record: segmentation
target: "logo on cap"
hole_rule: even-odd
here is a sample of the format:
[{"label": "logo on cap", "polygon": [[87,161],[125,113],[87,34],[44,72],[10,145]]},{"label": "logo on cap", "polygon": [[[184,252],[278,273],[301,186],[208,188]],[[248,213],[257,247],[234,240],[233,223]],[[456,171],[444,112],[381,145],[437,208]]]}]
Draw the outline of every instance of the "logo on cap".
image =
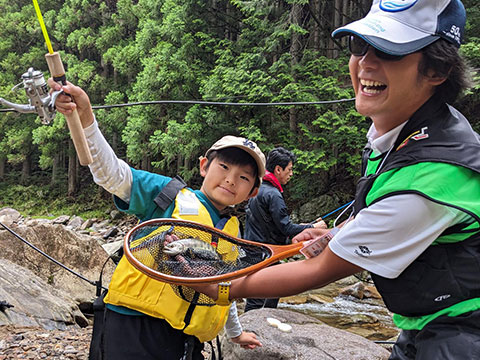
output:
[{"label": "logo on cap", "polygon": [[390,12],[396,12],[403,11],[408,9],[417,3],[418,0],[381,0],[380,3],[380,7],[383,11]]},{"label": "logo on cap", "polygon": [[243,145],[248,147],[252,149],[253,151],[255,148],[255,146],[253,142],[247,139],[243,142]]}]

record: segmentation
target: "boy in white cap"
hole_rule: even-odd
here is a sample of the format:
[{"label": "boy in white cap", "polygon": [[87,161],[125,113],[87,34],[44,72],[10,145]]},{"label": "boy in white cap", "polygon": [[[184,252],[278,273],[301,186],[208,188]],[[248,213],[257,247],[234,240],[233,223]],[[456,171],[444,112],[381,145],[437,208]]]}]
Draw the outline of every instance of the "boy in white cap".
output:
[{"label": "boy in white cap", "polygon": [[[174,218],[194,221],[220,229],[236,237],[240,237],[239,220],[235,217],[225,217],[220,214],[226,207],[238,204],[256,195],[265,171],[265,156],[254,141],[234,136],[224,136],[209,148],[200,160],[200,174],[204,179],[200,190],[193,190],[186,187],[182,180],[131,168],[122,160],[118,159],[98,128],[87,94],[79,87],[69,84],[62,89],[76,98],[74,104],[69,96],[61,95],[57,98],[56,107],[64,115],[77,108],[94,161],[89,166],[95,182],[114,195],[115,204],[121,210],[137,216],[140,221],[156,218]],[[187,287],[177,292],[170,285],[150,278],[136,270],[123,256],[114,272],[105,299],[106,307],[102,322],[95,320],[89,359],[118,360],[203,360],[203,343],[214,339],[225,326],[227,336],[234,342],[247,349],[252,349],[261,345],[255,334],[242,331],[235,304],[207,304],[198,300],[201,294],[185,295],[190,291]],[[59,90],[61,86],[48,79],[53,90]]]},{"label": "boy in white cap", "polygon": [[[372,120],[367,146],[363,153],[362,176],[357,186],[353,212],[355,217],[342,228],[319,256],[303,261],[292,262],[264,269],[245,278],[232,281],[229,298],[249,297],[266,298],[286,296],[322,286],[365,269],[369,270],[386,305],[394,314],[394,322],[402,331],[393,349],[390,359],[463,359],[480,359],[480,139],[463,116],[450,105],[467,85],[466,66],[458,52],[465,25],[465,10],[460,0],[375,0],[366,17],[334,31],[333,37],[347,36],[351,55],[349,66],[358,111]],[[295,237],[294,241],[316,239],[326,232],[320,229],[307,229]],[[210,296],[216,298],[216,285],[211,285],[200,290]]]}]

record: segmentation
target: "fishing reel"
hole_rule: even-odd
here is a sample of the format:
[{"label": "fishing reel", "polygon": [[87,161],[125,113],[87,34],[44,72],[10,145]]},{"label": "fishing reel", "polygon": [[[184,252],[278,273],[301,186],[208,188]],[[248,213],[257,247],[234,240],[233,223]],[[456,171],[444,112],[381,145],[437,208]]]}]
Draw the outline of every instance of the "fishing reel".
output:
[{"label": "fishing reel", "polygon": [[12,91],[16,89],[23,84],[26,93],[29,98],[29,104],[18,104],[10,102],[0,97],[0,103],[10,107],[14,110],[21,113],[37,113],[43,124],[48,125],[54,119],[56,111],[55,110],[55,101],[58,95],[62,93],[62,90],[54,92],[51,95],[48,91],[47,84],[41,71],[35,70],[31,67],[30,67],[27,72],[22,75],[22,82],[15,86]]}]

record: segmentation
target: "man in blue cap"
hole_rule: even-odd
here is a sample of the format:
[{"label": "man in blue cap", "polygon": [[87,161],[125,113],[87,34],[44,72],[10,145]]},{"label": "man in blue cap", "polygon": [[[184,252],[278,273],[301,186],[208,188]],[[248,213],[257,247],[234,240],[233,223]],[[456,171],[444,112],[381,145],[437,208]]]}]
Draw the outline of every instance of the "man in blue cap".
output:
[{"label": "man in blue cap", "polygon": [[[344,225],[319,256],[303,261],[291,262],[264,269],[245,278],[232,281],[229,298],[251,297],[266,298],[287,296],[321,286],[364,269],[369,271],[386,305],[394,314],[394,322],[402,331],[392,351],[391,360],[417,359],[480,359],[480,139],[463,115],[450,105],[469,84],[466,65],[458,52],[462,39],[466,19],[464,7],[459,0],[374,0],[370,11],[364,18],[333,31],[333,37],[347,36],[351,54],[349,66],[358,112],[373,120],[367,136],[368,142],[363,154],[362,177],[358,182],[353,209],[354,219]],[[295,237],[293,241],[316,239],[326,232],[321,229],[307,229]],[[216,298],[216,285],[201,290]]]}]

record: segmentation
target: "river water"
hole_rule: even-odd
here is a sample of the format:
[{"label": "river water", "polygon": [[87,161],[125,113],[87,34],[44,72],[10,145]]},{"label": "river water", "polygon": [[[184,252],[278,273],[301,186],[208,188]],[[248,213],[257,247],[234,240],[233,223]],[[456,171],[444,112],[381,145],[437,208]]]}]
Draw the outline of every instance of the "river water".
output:
[{"label": "river water", "polygon": [[[333,327],[346,330],[374,341],[383,341],[391,339],[398,335],[399,331],[392,322],[391,315],[380,298],[368,297],[360,299],[350,295],[341,295],[342,289],[358,282],[358,279],[352,277],[330,284],[325,287],[307,292],[299,295],[281,299],[278,307],[295,311],[312,316]],[[373,284],[365,284],[369,287],[374,288]]]}]

